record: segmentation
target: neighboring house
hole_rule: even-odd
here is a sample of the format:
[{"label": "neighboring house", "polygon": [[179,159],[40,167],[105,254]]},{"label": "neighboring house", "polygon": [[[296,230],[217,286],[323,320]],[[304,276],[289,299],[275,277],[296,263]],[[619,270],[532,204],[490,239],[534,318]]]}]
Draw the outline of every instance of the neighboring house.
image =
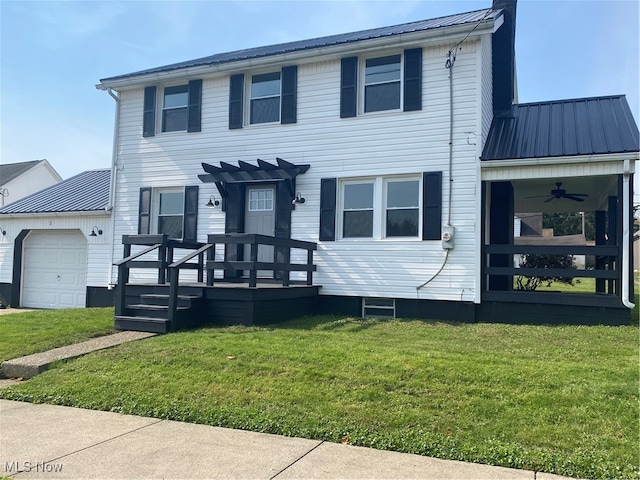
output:
[{"label": "neighboring house", "polygon": [[57,308],[113,305],[113,294],[109,287],[111,267],[112,238],[110,196],[110,169],[86,171],[0,209],[0,303],[14,307]]},{"label": "neighboring house", "polygon": [[0,164],[0,207],[2,207],[57,183],[63,179],[60,176],[45,158],[44,159],[25,162],[6,164]]},{"label": "neighboring house", "polygon": [[[117,98],[114,164],[115,193],[113,262],[128,258],[111,276],[122,290],[115,312],[118,328],[176,328],[176,324],[158,327],[136,320],[148,300],[143,289],[124,291],[127,283],[158,283],[157,293],[170,276],[175,287],[170,295],[169,322],[178,303],[176,274],[180,261],[167,268],[180,247],[208,256],[204,272],[184,272],[180,278],[192,283],[191,296],[204,299],[202,318],[226,322],[272,321],[311,312],[451,319],[534,321],[542,315],[544,321],[624,321],[629,301],[628,263],[630,239],[625,224],[631,178],[638,153],[638,132],[624,96],[515,105],[515,0],[497,0],[491,8],[395,26],[227,53],[104,79],[96,86]],[[609,228],[609,246],[597,246],[611,261],[595,274],[616,284],[604,295],[563,297],[513,291],[513,255],[547,247],[515,247],[513,237],[514,213],[576,208],[561,192],[550,193],[557,181],[590,196],[587,204],[599,213],[598,233]],[[291,279],[309,282],[307,291],[288,287],[291,238],[313,245],[314,276],[291,269]],[[222,273],[225,281],[261,278],[284,279],[281,289],[254,287],[223,292]],[[148,247],[158,259],[149,270],[134,268],[135,245]],[[249,307],[223,303],[242,294]],[[303,263],[308,257],[304,250],[293,250],[292,257]],[[277,239],[268,241],[246,236],[257,233]],[[277,262],[279,272],[269,272],[269,262]],[[241,243],[264,242],[252,250]]]}]

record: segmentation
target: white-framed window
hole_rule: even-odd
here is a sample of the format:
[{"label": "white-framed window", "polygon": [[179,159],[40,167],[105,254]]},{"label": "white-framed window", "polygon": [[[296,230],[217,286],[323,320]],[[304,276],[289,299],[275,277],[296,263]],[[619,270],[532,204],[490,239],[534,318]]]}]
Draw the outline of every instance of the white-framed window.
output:
[{"label": "white-framed window", "polygon": [[162,94],[162,132],[187,131],[188,120],[189,84],[183,85],[171,86],[164,87]]},{"label": "white-framed window", "polygon": [[390,176],[382,177],[342,180],[340,184],[338,205],[340,210],[339,221],[339,237],[343,239],[358,239],[367,238],[374,239],[395,238],[418,239],[421,230],[422,188],[420,176]]},{"label": "white-framed window", "polygon": [[385,206],[386,210],[385,215],[385,237],[418,237],[420,219],[420,179],[408,179],[392,180],[390,179],[385,181]]},{"label": "white-framed window", "polygon": [[250,91],[249,114],[250,124],[271,123],[280,122],[281,102],[281,71],[258,74],[251,76]]},{"label": "white-framed window", "polygon": [[179,239],[183,239],[184,211],[184,188],[160,188],[154,190],[154,200],[152,209],[153,215],[152,229],[159,234],[167,234],[169,238]]},{"label": "white-framed window", "polygon": [[342,186],[342,226],[343,238],[373,238],[374,207],[374,180],[364,181],[344,182]]},{"label": "white-framed window", "polygon": [[363,78],[362,101],[363,109],[364,113],[400,109],[402,104],[402,55],[397,54],[365,59],[361,78]]},{"label": "white-framed window", "polygon": [[372,298],[366,297],[362,299],[362,318],[396,318],[395,307],[395,299],[385,298]]}]

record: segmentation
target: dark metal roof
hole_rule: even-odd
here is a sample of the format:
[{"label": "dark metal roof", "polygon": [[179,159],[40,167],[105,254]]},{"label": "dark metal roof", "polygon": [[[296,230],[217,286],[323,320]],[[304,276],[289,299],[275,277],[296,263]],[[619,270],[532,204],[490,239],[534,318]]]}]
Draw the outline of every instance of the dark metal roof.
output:
[{"label": "dark metal roof", "polygon": [[111,172],[107,169],[86,171],[41,191],[19,200],[0,209],[0,214],[7,214],[69,212],[98,211],[105,209],[109,202]]},{"label": "dark metal roof", "polygon": [[497,17],[501,10],[484,9],[475,11],[397,25],[311,39],[253,48],[218,54],[197,59],[144,70],[128,74],[105,78],[100,81],[105,82],[149,74],[165,72],[191,67],[220,64],[299,51],[391,36],[478,22],[482,20],[492,20]]},{"label": "dark metal roof", "polygon": [[34,160],[32,161],[22,162],[18,163],[6,164],[0,164],[0,184],[5,184],[29,170],[44,160]]},{"label": "dark metal roof", "polygon": [[494,117],[482,155],[480,160],[496,160],[572,156],[596,154],[629,153],[640,151],[639,133],[625,96],[611,96],[542,102],[514,105],[510,117]]}]

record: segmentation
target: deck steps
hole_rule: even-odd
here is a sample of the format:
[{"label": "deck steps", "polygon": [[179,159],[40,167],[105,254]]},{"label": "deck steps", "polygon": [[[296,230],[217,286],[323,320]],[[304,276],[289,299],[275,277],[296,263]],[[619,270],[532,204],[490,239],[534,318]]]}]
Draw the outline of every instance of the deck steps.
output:
[{"label": "deck steps", "polygon": [[[170,298],[168,293],[158,293],[157,288],[147,289],[141,288],[134,296],[128,297],[124,311],[119,315],[115,315],[115,329],[159,333],[167,333],[188,326],[190,318],[197,312],[201,305],[202,295],[191,292],[177,295],[176,317],[173,323],[169,320],[169,304]],[[168,288],[164,289],[168,292]]]}]

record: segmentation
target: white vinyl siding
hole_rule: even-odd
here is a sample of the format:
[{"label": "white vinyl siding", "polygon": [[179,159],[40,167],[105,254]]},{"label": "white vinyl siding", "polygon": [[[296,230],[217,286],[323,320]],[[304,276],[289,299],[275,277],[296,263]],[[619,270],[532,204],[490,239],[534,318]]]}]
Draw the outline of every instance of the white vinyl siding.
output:
[{"label": "white vinyl siding", "polygon": [[[277,156],[295,164],[310,164],[310,170],[296,178],[296,188],[307,201],[293,210],[291,238],[319,242],[320,179],[402,176],[415,176],[428,171],[443,171],[443,217],[446,221],[448,190],[453,183],[453,206],[450,219],[456,230],[456,243],[441,274],[417,293],[415,288],[438,271],[445,257],[440,241],[420,241],[414,238],[320,242],[314,256],[317,267],[313,282],[322,286],[321,294],[369,297],[411,298],[473,301],[475,297],[476,239],[476,204],[479,200],[476,145],[469,133],[479,131],[478,92],[476,42],[463,43],[457,57],[454,76],[454,147],[453,182],[448,182],[449,122],[449,73],[444,64],[448,47],[423,46],[423,110],[413,112],[387,111],[345,119],[340,119],[340,58],[298,64],[297,124],[258,124],[244,129],[228,130],[229,74],[203,78],[202,103],[202,132],[196,137],[188,135],[171,135],[142,138],[143,87],[122,92],[119,124],[117,204],[115,218],[114,262],[122,257],[121,235],[136,233],[139,190],[141,186],[162,187],[199,184],[201,199],[198,222],[198,241],[204,242],[208,233],[224,233],[225,215],[221,208],[205,208],[204,204],[211,194],[219,195],[214,183],[200,183],[198,175],[203,173],[201,162],[216,164],[220,161],[234,163],[240,160],[255,163],[257,158],[273,162]],[[134,271],[131,278],[153,280],[153,272]]]},{"label": "white vinyl siding", "polygon": [[[70,216],[12,217],[3,218],[0,226],[8,232],[5,236],[0,235],[0,283],[12,283],[14,241],[18,234],[23,230],[50,231],[57,230],[81,232],[87,238],[87,251],[86,286],[107,287],[110,281],[112,251],[110,217],[105,215],[86,216],[68,215]],[[103,231],[103,235],[93,237],[89,236],[94,226]],[[118,259],[122,258],[122,244],[120,246]]]}]

